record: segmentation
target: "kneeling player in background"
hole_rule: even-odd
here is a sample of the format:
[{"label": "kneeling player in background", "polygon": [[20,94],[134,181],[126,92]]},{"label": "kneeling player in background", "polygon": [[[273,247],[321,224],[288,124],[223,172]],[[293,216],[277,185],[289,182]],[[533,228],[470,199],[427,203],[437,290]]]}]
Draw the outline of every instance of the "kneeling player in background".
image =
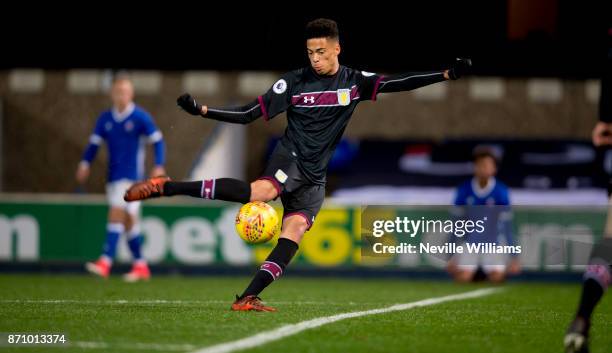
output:
[{"label": "kneeling player in background", "polygon": [[[514,240],[512,234],[512,217],[508,187],[500,181],[495,178],[497,170],[497,160],[492,150],[484,147],[475,148],[473,159],[474,163],[474,177],[470,180],[465,182],[458,187],[454,204],[457,217],[473,220],[487,218],[487,224],[483,233],[474,233],[468,234],[461,240],[465,243],[491,243],[500,244],[500,236],[505,237],[505,245],[514,245]],[[447,270],[457,282],[468,282],[476,280],[479,268],[483,271],[487,279],[493,282],[503,282],[508,274],[516,274],[521,270],[517,254],[511,254],[511,259],[508,265],[508,254],[476,253],[466,252],[453,255],[448,264]],[[451,235],[453,241],[459,240],[455,235]]]}]

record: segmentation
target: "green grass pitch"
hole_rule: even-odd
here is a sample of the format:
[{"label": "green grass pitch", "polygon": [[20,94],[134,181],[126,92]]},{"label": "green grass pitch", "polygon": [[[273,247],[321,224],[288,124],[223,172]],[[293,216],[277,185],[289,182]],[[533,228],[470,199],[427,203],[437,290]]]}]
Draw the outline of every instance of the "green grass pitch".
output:
[{"label": "green grass pitch", "polygon": [[[189,352],[220,343],[233,341],[288,324],[335,314],[387,307],[391,305],[475,290],[487,285],[459,285],[444,281],[419,281],[392,279],[283,278],[266,290],[263,296],[267,303],[278,308],[277,313],[231,312],[229,308],[234,294],[243,289],[249,277],[156,277],[148,283],[126,284],[117,277],[106,280],[77,275],[0,275],[0,333],[25,332],[29,333],[66,332],[69,340],[80,345],[67,347],[0,347],[0,352]],[[579,284],[554,284],[510,283],[500,287],[502,291],[483,297],[447,302],[425,307],[348,319],[309,330],[244,351],[272,353],[303,352],[561,352],[563,333],[575,309],[580,291]],[[612,344],[612,299],[607,295],[597,308],[593,323],[591,352],[608,352]]]}]

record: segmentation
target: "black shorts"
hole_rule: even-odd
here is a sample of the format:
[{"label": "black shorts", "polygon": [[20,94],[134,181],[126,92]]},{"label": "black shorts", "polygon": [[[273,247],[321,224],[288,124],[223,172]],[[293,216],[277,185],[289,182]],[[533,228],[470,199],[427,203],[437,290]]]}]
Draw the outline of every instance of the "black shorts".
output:
[{"label": "black shorts", "polygon": [[296,155],[292,155],[292,153],[279,142],[274,150],[262,175],[258,180],[268,180],[272,182],[280,195],[284,210],[283,219],[293,215],[300,215],[305,218],[308,224],[308,230],[312,226],[325,198],[325,184],[315,184],[307,180],[299,170]]}]

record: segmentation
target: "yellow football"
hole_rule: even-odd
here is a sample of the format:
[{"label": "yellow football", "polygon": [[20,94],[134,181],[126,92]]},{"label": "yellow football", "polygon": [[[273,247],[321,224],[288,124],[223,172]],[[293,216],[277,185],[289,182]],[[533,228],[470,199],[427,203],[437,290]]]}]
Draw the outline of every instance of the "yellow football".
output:
[{"label": "yellow football", "polygon": [[270,240],[280,232],[280,220],[278,215],[274,208],[264,202],[258,201],[254,201],[246,204],[241,207],[236,217],[235,223],[236,231],[241,238],[248,243],[252,244],[263,243]]}]

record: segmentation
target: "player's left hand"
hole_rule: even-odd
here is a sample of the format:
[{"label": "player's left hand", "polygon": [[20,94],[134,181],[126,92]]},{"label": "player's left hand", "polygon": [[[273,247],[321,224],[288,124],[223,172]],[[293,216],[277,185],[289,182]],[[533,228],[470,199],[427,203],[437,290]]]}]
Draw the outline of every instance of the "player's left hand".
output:
[{"label": "player's left hand", "polygon": [[152,168],[150,175],[151,178],[161,176],[165,176],[166,174],[165,168],[162,166],[156,166]]},{"label": "player's left hand", "polygon": [[520,263],[518,258],[514,257],[510,262],[510,263],[508,267],[508,274],[513,275],[515,275],[520,274],[521,270],[521,268]]},{"label": "player's left hand", "polygon": [[455,62],[448,71],[448,77],[452,80],[456,80],[466,74],[471,70],[472,64],[471,59],[467,58],[457,58]]}]

